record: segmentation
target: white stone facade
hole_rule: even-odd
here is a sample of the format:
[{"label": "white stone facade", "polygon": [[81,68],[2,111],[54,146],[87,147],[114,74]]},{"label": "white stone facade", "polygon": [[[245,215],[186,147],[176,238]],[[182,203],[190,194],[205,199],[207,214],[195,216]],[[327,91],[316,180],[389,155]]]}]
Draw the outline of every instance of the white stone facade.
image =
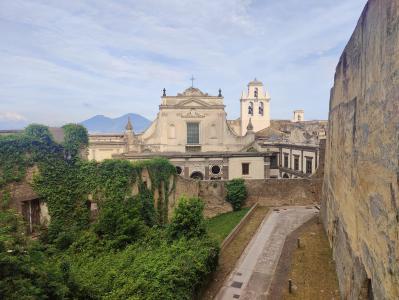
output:
[{"label": "white stone facade", "polygon": [[[227,120],[223,96],[220,90],[217,96],[210,95],[194,87],[190,87],[174,96],[167,95],[165,90],[161,99],[157,116],[148,128],[141,134],[134,134],[134,125],[128,120],[125,132],[121,134],[100,134],[90,135],[88,154],[88,158],[99,161],[106,159],[119,158],[135,161],[160,156],[168,158],[176,167],[181,176],[208,180],[229,179],[240,177],[250,179],[279,178],[286,177],[288,173],[290,178],[307,177],[316,172],[318,161],[318,136],[308,132],[319,132],[319,123],[293,122],[281,120],[271,127],[270,112],[270,97],[264,87],[263,83],[255,79],[248,84],[248,90],[242,94],[240,101],[241,117],[236,120]],[[289,154],[289,167],[284,166],[285,153]],[[300,158],[299,168],[296,161]]]}]

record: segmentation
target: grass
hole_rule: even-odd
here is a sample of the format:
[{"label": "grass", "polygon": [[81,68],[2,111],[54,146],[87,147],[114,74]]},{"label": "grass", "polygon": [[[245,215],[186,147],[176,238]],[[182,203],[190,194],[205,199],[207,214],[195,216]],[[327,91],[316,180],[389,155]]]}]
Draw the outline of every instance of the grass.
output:
[{"label": "grass", "polygon": [[210,236],[215,239],[221,244],[228,235],[235,227],[249,210],[249,208],[243,208],[239,211],[235,211],[222,214],[207,220],[207,229]]},{"label": "grass", "polygon": [[335,266],[327,238],[321,224],[312,223],[300,237],[300,241],[301,247],[294,250],[289,277],[295,287],[292,294],[288,294],[288,284],[283,293],[283,299],[296,299],[300,300],[305,299],[340,299],[338,282],[335,270]]},{"label": "grass", "polygon": [[[232,271],[237,261],[257,230],[259,226],[268,212],[268,208],[266,207],[257,206],[246,224],[241,228],[236,236],[223,250],[220,254],[217,270],[213,273],[207,286],[203,290],[201,294],[201,300],[210,300],[214,298],[222,286],[227,277]],[[218,231],[223,232],[217,228],[218,224],[214,220],[217,233]]]}]

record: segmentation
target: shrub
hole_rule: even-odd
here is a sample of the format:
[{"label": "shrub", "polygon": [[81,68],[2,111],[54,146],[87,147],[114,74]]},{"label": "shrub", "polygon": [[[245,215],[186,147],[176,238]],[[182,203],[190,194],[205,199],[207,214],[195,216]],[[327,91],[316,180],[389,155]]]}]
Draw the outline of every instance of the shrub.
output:
[{"label": "shrub", "polygon": [[185,198],[183,197],[179,199],[177,207],[176,207],[170,224],[169,225],[169,234],[172,239],[176,239],[182,237],[191,238],[204,236],[206,232],[206,228],[205,221],[203,215],[204,204],[201,199],[197,198]]},{"label": "shrub", "polygon": [[226,195],[226,201],[228,201],[232,206],[234,211],[240,210],[241,208],[244,204],[247,197],[247,192],[244,179],[240,178],[236,178],[238,179],[233,179],[230,181],[226,183],[227,194]]},{"label": "shrub", "polygon": [[146,229],[145,223],[141,217],[139,203],[130,197],[128,200],[113,201],[111,200],[104,203],[99,211],[98,219],[94,227],[95,232],[101,237],[107,239],[110,243],[110,247],[120,249],[133,242],[136,241],[144,236]]},{"label": "shrub", "polygon": [[78,156],[81,150],[88,145],[88,133],[86,128],[81,125],[75,124],[67,124],[62,127],[64,132],[64,140],[63,145],[65,149],[67,158],[72,158]]},{"label": "shrub", "polygon": [[52,135],[50,132],[48,127],[44,125],[38,124],[29,124],[24,130],[24,134],[31,137],[41,141],[41,142],[50,143],[53,139]]}]

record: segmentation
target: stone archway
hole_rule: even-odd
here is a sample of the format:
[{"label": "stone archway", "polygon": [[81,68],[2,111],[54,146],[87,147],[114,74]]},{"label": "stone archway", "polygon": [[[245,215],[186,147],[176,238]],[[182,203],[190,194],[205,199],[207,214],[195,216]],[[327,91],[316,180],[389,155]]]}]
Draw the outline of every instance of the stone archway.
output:
[{"label": "stone archway", "polygon": [[286,173],[284,173],[282,177],[285,179],[286,179],[290,178],[288,174]]},{"label": "stone archway", "polygon": [[198,171],[193,172],[190,176],[190,178],[197,180],[202,180],[204,179],[204,175],[200,172]]}]

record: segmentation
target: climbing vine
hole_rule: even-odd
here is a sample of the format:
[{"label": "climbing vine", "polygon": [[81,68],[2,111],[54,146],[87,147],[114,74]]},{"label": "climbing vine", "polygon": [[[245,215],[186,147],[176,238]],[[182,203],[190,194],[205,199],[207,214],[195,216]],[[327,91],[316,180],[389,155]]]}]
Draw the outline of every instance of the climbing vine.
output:
[{"label": "climbing vine", "polygon": [[[175,188],[176,171],[167,159],[158,158],[134,163],[124,160],[108,160],[101,162],[81,160],[80,154],[87,140],[84,136],[85,130],[74,126],[72,130],[66,132],[64,144],[57,144],[42,126],[36,126],[24,134],[0,138],[0,266],[0,294],[7,298],[56,299],[99,299],[105,297],[115,299],[191,299],[209,274],[216,269],[219,248],[208,236],[204,228],[203,203],[199,198],[179,201],[179,209],[168,225],[168,198]],[[50,219],[48,230],[43,232],[39,241],[32,241],[25,236],[22,218],[8,205],[12,197],[7,189],[12,182],[24,179],[30,166],[39,169],[33,181],[33,189],[47,203]],[[99,210],[95,220],[90,219],[90,202],[97,203]],[[81,137],[75,137],[73,131]]]},{"label": "climbing vine", "polygon": [[[103,162],[86,161],[79,158],[82,149],[87,145],[88,139],[86,129],[80,125],[70,124],[64,126],[64,142],[60,144],[55,143],[48,129],[42,125],[30,125],[23,134],[5,137],[0,139],[0,188],[12,182],[23,180],[29,167],[38,166],[39,174],[34,178],[33,187],[37,193],[47,204],[51,220],[47,233],[42,235],[47,240],[56,243],[61,248],[69,246],[75,239],[78,231],[87,228],[90,222],[90,202],[96,202],[100,211],[122,210],[129,206],[129,202],[134,201],[142,203],[137,208],[143,213],[147,224],[166,224],[168,220],[168,198],[175,186],[175,168],[166,159],[160,158],[132,163],[125,160],[107,160]],[[138,186],[139,197],[132,199],[134,185]],[[143,182],[142,174],[147,171],[150,182]],[[156,211],[154,207],[154,196],[157,196]],[[97,222],[101,222],[101,213]]]}]

